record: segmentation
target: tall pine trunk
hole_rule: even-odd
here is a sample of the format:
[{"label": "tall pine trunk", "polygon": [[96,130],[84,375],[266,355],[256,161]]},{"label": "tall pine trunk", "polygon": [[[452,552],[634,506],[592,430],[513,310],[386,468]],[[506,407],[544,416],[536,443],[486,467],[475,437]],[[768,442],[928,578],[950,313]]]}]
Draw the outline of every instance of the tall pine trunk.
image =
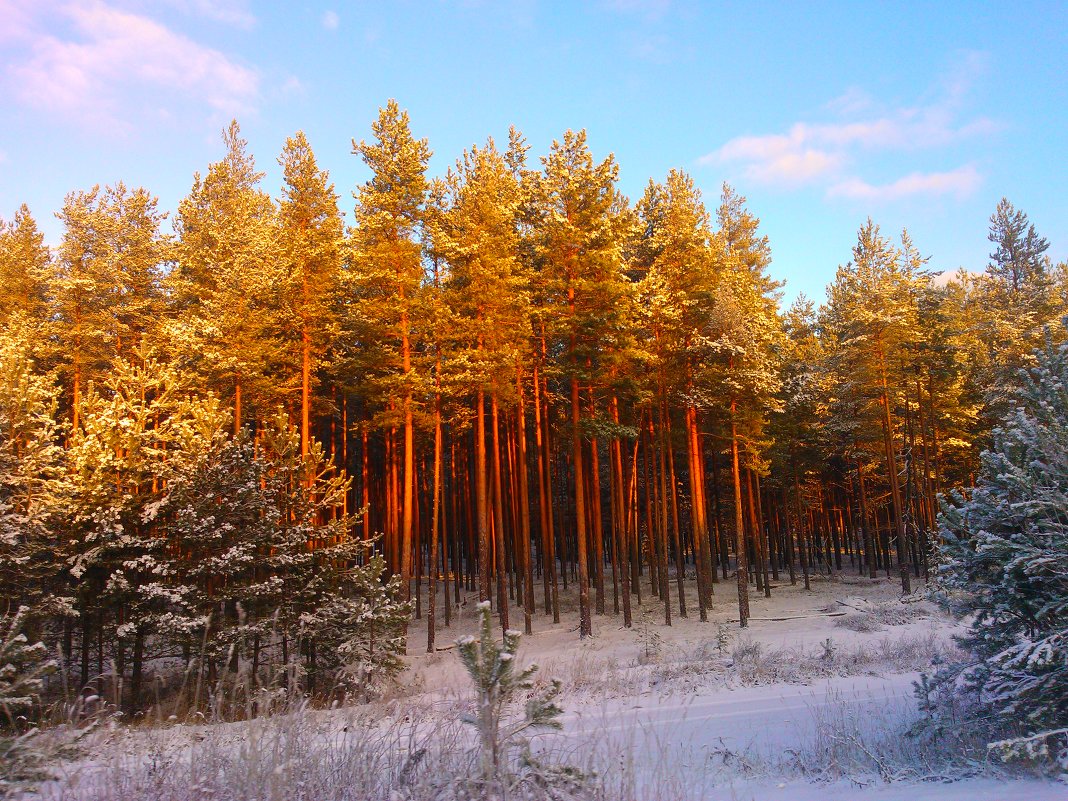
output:
[{"label": "tall pine trunk", "polygon": [[[430,546],[428,564],[428,592],[427,625],[428,636],[427,651],[432,654],[435,649],[436,604],[438,568],[439,524],[441,497],[442,443],[442,429],[440,407],[440,394],[435,399],[435,422],[433,484]],[[445,586],[446,605],[448,589],[447,585]]]},{"label": "tall pine trunk", "polygon": [[737,428],[735,417],[737,412],[737,402],[732,398],[731,405],[731,451],[735,514],[737,574],[739,614],[740,627],[747,627],[750,614],[748,590],[748,573],[745,530],[743,515],[741,482]]},{"label": "tall pine trunk", "polygon": [[524,585],[523,600],[525,633],[532,634],[532,617],[535,609],[534,598],[534,585],[531,547],[530,502],[524,394],[522,379],[522,366],[517,364],[516,386],[517,390],[516,427],[517,462],[516,469],[519,481],[519,499],[520,541],[518,546],[520,554]]},{"label": "tall pine trunk", "polygon": [[484,394],[480,389],[477,393],[475,431],[475,459],[476,529],[477,533],[479,580],[479,601],[490,600],[491,552],[489,536],[488,500],[485,429],[485,401]]},{"label": "tall pine trunk", "polygon": [[575,520],[579,589],[580,627],[580,638],[592,636],[588,565],[588,546],[586,525],[584,480],[582,446],[580,390],[578,376],[574,375],[571,379],[572,454],[574,475],[575,501]]},{"label": "tall pine trunk", "polygon": [[491,394],[491,414],[492,436],[493,510],[494,548],[497,590],[498,612],[502,630],[509,630],[509,601],[506,582],[505,550],[506,540],[504,527],[499,432],[499,420],[497,399],[495,394]]},{"label": "tall pine trunk", "polygon": [[901,494],[897,472],[889,396],[885,371],[882,375],[881,402],[883,413],[882,423],[885,455],[891,493],[891,501],[896,532],[897,549],[902,593],[907,594],[911,592],[911,580],[907,555],[907,541]]}]

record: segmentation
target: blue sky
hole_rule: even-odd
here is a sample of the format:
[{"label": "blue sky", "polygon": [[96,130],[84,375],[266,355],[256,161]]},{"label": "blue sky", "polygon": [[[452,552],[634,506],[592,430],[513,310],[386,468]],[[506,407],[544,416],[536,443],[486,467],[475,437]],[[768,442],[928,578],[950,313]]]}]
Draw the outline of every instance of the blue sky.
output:
[{"label": "blue sky", "polygon": [[633,198],[673,166],[691,172],[712,207],[725,180],[745,194],[771,240],[774,276],[787,280],[786,299],[802,291],[819,300],[837,265],[848,260],[857,229],[868,215],[894,236],[906,226],[933,269],[983,269],[991,248],[986,239],[988,217],[1002,195],[1027,212],[1059,261],[1068,257],[1068,3],[917,2],[717,3],[682,0],[357,2],[256,3],[239,0],[84,0],[0,0],[0,217],[9,218],[26,201],[53,243],[62,234],[54,215],[67,191],[120,181],[149,188],[170,211],[189,190],[193,174],[221,156],[221,128],[237,117],[272,191],[278,187],[277,157],[286,136],[303,129],[350,211],[352,189],[368,177],[350,142],[367,137],[378,108],[393,96],[411,115],[414,132],[431,140],[433,173],[441,173],[465,148],[490,136],[505,142],[509,124],[517,124],[538,156],[567,128],[586,128],[596,156],[614,152],[621,166],[621,189]]}]

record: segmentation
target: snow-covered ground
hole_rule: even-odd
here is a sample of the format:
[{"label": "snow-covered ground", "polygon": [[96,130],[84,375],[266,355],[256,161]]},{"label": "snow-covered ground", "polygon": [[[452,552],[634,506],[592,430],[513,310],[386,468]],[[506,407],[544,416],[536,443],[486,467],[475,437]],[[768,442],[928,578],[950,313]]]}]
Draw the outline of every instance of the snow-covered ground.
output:
[{"label": "snow-covered ground", "polygon": [[[664,626],[662,608],[644,595],[633,629],[623,629],[620,616],[594,616],[594,638],[579,641],[574,599],[568,596],[560,625],[539,612],[520,649],[520,661],[540,663],[539,677],[563,682],[561,731],[535,737],[533,752],[598,772],[607,798],[826,801],[1065,801],[1068,786],[1043,781],[1000,778],[980,768],[956,782],[940,760],[902,732],[916,716],[911,684],[934,656],[951,652],[954,624],[917,597],[902,602],[893,581],[841,576],[814,580],[810,592],[781,580],[768,600],[753,590],[751,626],[739,630],[733,585],[721,582],[707,623],[697,620],[693,582],[687,587],[690,617],[680,619],[676,600],[671,627]],[[425,621],[414,621],[409,633],[408,667],[387,701],[358,710],[303,712],[300,720],[126,731],[99,745],[92,756],[66,766],[66,779],[45,787],[45,796],[70,799],[201,798],[176,792],[181,780],[148,781],[157,770],[198,773],[189,766],[210,763],[217,783],[230,771],[246,790],[226,797],[285,797],[286,782],[318,787],[316,797],[331,801],[361,797],[329,787],[352,787],[344,761],[367,761],[376,741],[389,742],[383,752],[402,756],[422,744],[445,738],[457,752],[470,748],[469,732],[457,721],[469,698],[468,681],[450,643],[475,629],[475,596],[469,594],[455,611],[451,627],[438,631],[439,651],[425,654]],[[378,786],[388,789],[391,782],[379,764]],[[522,613],[512,608],[512,628],[522,628]],[[323,765],[331,765],[331,776],[319,775]]]}]

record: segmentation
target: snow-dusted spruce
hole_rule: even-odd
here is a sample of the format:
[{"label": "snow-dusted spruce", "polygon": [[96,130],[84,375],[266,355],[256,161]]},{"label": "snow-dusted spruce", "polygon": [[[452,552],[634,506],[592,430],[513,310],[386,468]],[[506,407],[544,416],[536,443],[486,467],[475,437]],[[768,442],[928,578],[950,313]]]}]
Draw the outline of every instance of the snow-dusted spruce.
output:
[{"label": "snow-dusted spruce", "polygon": [[55,662],[50,659],[43,643],[30,643],[23,629],[29,609],[22,607],[0,623],[0,797],[21,788],[25,789],[25,782],[41,776],[46,756],[36,748],[36,729],[28,725],[43,688],[43,677],[56,669]]},{"label": "snow-dusted spruce", "polygon": [[171,614],[160,622],[174,625],[173,635],[199,655],[198,675],[237,704],[248,702],[242,695],[266,686],[285,686],[290,694],[322,695],[333,691],[339,678],[344,691],[365,698],[402,668],[403,628],[410,614],[410,605],[401,600],[399,578],[383,582],[384,563],[365,543],[348,536],[356,521],[341,512],[349,480],[336,474],[316,441],[303,456],[299,433],[281,411],[266,422],[258,446],[246,432],[233,439],[228,438],[229,418],[213,429],[202,447],[169,477],[167,495],[159,504],[173,542],[180,543],[187,557],[171,564],[170,580],[158,591],[172,600]]},{"label": "snow-dusted spruce", "polygon": [[339,690],[358,700],[370,700],[405,667],[402,658],[406,648],[405,630],[410,619],[414,604],[403,600],[401,576],[395,574],[383,581],[387,569],[384,557],[368,550],[364,563],[346,572],[340,590],[325,596],[324,604],[301,615],[302,632],[315,638],[321,652],[319,668],[334,670]]},{"label": "snow-dusted spruce", "polygon": [[935,699],[965,694],[981,715],[997,718],[1009,733],[1018,731],[1023,737],[998,744],[994,750],[1007,756],[1046,756],[1068,773],[1068,505],[1068,345],[1048,346],[1037,354],[1038,366],[1022,372],[1014,409],[994,432],[992,448],[982,454],[982,467],[976,487],[967,497],[955,492],[943,503],[941,534],[945,541],[938,578],[955,613],[970,619],[968,632],[959,639],[971,658],[940,670],[933,684]]},{"label": "snow-dusted spruce", "polygon": [[23,629],[29,609],[21,607],[12,615],[6,618],[0,627],[0,728],[15,727],[18,720],[30,714],[42,691],[44,677],[56,669],[54,661],[50,659],[44,644],[40,642],[30,643]]},{"label": "snow-dusted spruce", "polygon": [[53,377],[37,374],[32,354],[38,331],[18,315],[8,319],[0,335],[0,614],[12,614],[22,605],[30,606],[34,612],[64,614],[68,607],[58,602],[61,595],[55,581],[59,570],[54,520],[62,501],[63,485],[61,476],[62,450],[57,444],[61,427],[56,421],[56,388]]},{"label": "snow-dusted spruce", "polygon": [[351,480],[338,474],[316,441],[302,457],[300,434],[280,409],[265,431],[262,445],[268,465],[267,496],[277,515],[275,535],[268,564],[270,571],[285,581],[278,611],[279,624],[303,657],[304,690],[313,695],[333,690],[327,683],[340,679],[344,689],[366,697],[403,667],[398,656],[404,652],[403,630],[411,613],[411,605],[403,600],[401,579],[391,579],[383,583],[384,561],[371,553],[369,544],[350,535],[357,521],[351,516],[343,514],[344,498]]},{"label": "snow-dusted spruce", "polygon": [[[548,687],[535,692],[532,679],[539,667],[534,664],[518,672],[515,662],[521,636],[519,631],[506,630],[499,645],[494,637],[490,602],[485,601],[478,604],[477,611],[480,617],[479,637],[465,636],[457,641],[458,654],[476,688],[477,704],[475,716],[464,719],[478,730],[481,750],[481,777],[487,797],[494,797],[493,792],[504,792],[515,779],[509,774],[508,752],[511,747],[527,745],[521,733],[534,727],[560,729],[558,717],[563,711],[554,702],[561,689],[560,682],[554,679]],[[510,706],[522,694],[527,694],[523,717],[501,727]]]},{"label": "snow-dusted spruce", "polygon": [[303,455],[299,433],[281,411],[264,423],[258,443],[246,430],[231,438],[232,420],[213,395],[194,396],[172,367],[147,353],[117,364],[106,387],[89,386],[68,450],[67,561],[78,588],[75,604],[81,619],[82,685],[90,680],[87,644],[92,636],[112,641],[114,702],[138,710],[147,670],[159,655],[183,653],[187,663],[184,703],[198,708],[209,696],[217,713],[245,710],[262,686],[285,687],[288,696],[331,692],[337,673],[354,659],[364,695],[371,684],[399,670],[397,637],[408,612],[395,582],[380,584],[383,567],[364,543],[349,536],[355,521],[342,510],[349,479],[337,474],[317,442]]},{"label": "snow-dusted spruce", "polygon": [[111,687],[117,704],[127,664],[130,668],[130,707],[138,706],[150,636],[158,633],[165,641],[189,602],[180,569],[181,541],[168,540],[169,524],[164,503],[169,478],[195,462],[196,454],[209,447],[213,433],[224,419],[211,397],[195,401],[184,391],[176,369],[146,352],[116,363],[107,382],[100,387],[90,382],[79,408],[79,421],[70,433],[66,462],[68,486],[65,553],[70,577],[77,588],[74,603],[82,628],[81,686],[91,679],[88,643],[92,635],[114,645]]}]

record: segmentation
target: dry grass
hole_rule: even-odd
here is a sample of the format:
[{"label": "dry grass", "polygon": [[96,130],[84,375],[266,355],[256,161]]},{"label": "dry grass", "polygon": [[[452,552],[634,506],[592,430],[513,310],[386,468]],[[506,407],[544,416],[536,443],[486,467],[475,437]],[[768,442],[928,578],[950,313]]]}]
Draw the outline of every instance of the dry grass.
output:
[{"label": "dry grass", "polygon": [[742,685],[759,685],[777,683],[805,684],[825,678],[909,672],[928,668],[934,663],[954,657],[958,654],[956,647],[939,634],[932,632],[927,634],[880,639],[876,641],[841,645],[830,637],[814,648],[785,648],[769,649],[761,643],[750,640],[740,641],[734,650],[731,671]]},{"label": "dry grass", "polygon": [[880,631],[888,627],[906,625],[920,619],[932,616],[930,610],[925,603],[895,600],[876,604],[866,603],[855,604],[850,612],[843,616],[835,619],[835,626],[859,632],[868,633]]},{"label": "dry grass", "polygon": [[[76,764],[59,780],[41,789],[43,801],[291,801],[489,801],[478,781],[478,762],[472,730],[461,722],[462,705],[381,705],[375,708],[318,711],[307,708],[239,723],[198,726],[177,725],[126,729],[103,748],[95,760]],[[787,749],[765,745],[692,749],[665,733],[659,736],[638,726],[616,734],[596,733],[574,739],[550,734],[536,741],[531,752],[513,754],[513,782],[507,797],[519,801],[644,801],[705,798],[716,788],[748,779],[800,779],[821,782],[847,779],[859,786],[905,780],[945,781],[976,774],[999,775],[1000,767],[985,760],[982,737],[930,742],[906,734],[917,713],[905,697],[873,709],[843,696],[795,718],[796,733]]]},{"label": "dry grass", "polygon": [[943,634],[931,633],[880,638],[872,641],[839,643],[831,637],[816,647],[770,648],[761,642],[747,638],[738,639],[731,645],[714,639],[689,648],[665,644],[656,659],[648,660],[639,655],[630,663],[600,658],[596,652],[579,654],[571,659],[545,662],[542,673],[560,679],[566,695],[594,701],[653,693],[664,694],[691,693],[705,688],[762,685],[777,683],[806,684],[825,678],[908,672],[927,669],[934,663],[956,657],[957,649]]}]

